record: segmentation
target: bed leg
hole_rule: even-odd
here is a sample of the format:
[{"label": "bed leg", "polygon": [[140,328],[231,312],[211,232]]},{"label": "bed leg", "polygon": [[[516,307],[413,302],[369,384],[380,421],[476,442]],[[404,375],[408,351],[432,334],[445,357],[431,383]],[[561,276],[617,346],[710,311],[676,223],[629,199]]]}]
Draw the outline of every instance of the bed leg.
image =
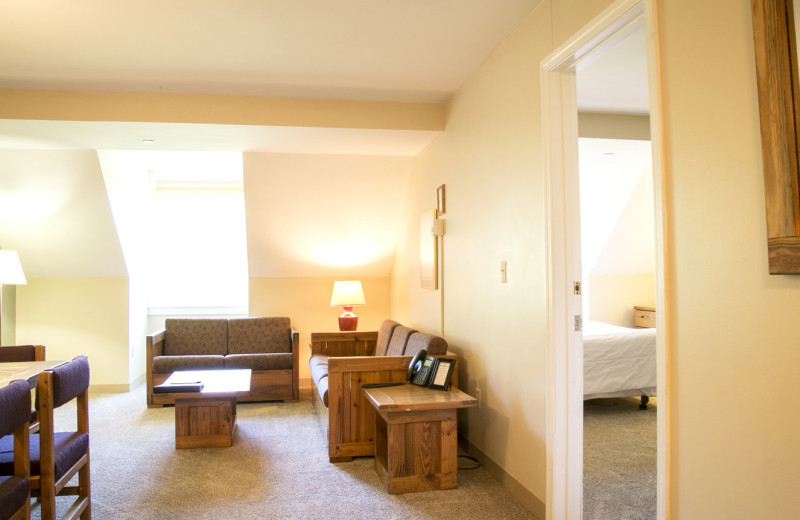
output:
[{"label": "bed leg", "polygon": [[649,397],[644,395],[641,396],[641,401],[639,407],[640,410],[646,410],[648,409],[647,404],[649,401]]}]

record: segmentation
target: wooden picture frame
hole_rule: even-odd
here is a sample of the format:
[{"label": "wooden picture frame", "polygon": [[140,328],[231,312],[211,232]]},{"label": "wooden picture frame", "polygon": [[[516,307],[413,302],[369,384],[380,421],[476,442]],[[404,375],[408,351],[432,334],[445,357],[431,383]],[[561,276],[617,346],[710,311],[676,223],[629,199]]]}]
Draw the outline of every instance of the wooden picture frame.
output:
[{"label": "wooden picture frame", "polygon": [[443,184],[437,188],[437,215],[441,215],[445,214],[446,209],[445,192],[445,185]]},{"label": "wooden picture frame", "polygon": [[769,274],[800,274],[800,166],[798,136],[798,122],[800,118],[800,89],[798,85],[798,67],[793,0],[751,0],[762,145],[769,268]]}]

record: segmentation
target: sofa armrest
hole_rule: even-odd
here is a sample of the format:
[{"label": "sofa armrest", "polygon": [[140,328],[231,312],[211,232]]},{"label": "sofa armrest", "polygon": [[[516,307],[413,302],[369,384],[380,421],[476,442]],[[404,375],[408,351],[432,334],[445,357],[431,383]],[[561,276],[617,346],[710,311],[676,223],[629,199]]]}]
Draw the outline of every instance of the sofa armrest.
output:
[{"label": "sofa armrest", "polygon": [[148,406],[153,406],[153,358],[157,356],[162,356],[164,351],[164,343],[166,335],[165,328],[146,336],[146,374],[147,400]]},{"label": "sofa armrest", "polygon": [[377,331],[367,331],[365,332],[321,332],[311,333],[311,355],[318,354],[326,355],[330,357],[349,356],[374,356],[378,333]]},{"label": "sofa armrest", "polygon": [[292,367],[293,365],[292,374],[292,400],[299,400],[299,332],[291,328],[292,356]]}]

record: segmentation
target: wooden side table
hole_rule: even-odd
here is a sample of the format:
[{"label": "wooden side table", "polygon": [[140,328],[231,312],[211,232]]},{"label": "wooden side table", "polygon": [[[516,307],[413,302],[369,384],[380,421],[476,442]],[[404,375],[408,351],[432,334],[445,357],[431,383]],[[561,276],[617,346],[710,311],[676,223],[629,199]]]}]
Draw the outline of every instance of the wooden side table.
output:
[{"label": "wooden side table", "polygon": [[655,307],[645,306],[634,306],[634,324],[635,328],[652,328],[656,327],[656,311]]},{"label": "wooden side table", "polygon": [[395,494],[442,489],[452,489],[457,487],[457,431],[456,412],[458,408],[477,407],[476,399],[457,389],[447,391],[435,390],[410,384],[398,386],[371,388],[362,388],[367,400],[376,409],[375,420],[375,470],[386,484],[390,494]]}]

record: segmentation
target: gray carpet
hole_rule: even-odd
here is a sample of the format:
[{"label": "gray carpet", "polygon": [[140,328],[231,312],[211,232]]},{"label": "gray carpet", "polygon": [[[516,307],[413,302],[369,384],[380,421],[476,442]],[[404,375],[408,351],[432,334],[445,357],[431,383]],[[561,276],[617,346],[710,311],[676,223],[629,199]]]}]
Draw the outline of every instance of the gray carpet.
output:
[{"label": "gray carpet", "polygon": [[652,398],[646,411],[638,410],[639,398],[592,399],[584,403],[584,520],[652,520],[656,518],[656,458],[657,454],[656,437],[656,401]]},{"label": "gray carpet", "polygon": [[[470,519],[531,519],[532,515],[483,469],[458,471],[459,489],[390,496],[374,471],[373,458],[360,458],[348,463],[331,464],[327,457],[327,443],[306,391],[302,400],[296,403],[252,403],[238,405],[236,440],[233,447],[218,449],[174,450],[174,408],[147,409],[143,386],[127,394],[99,394],[90,396],[90,421],[93,518],[97,520],[268,519]],[[74,422],[74,409],[68,405],[57,410],[56,426]],[[65,498],[58,498],[57,513],[62,515],[68,506]],[[32,518],[40,518],[39,505],[33,505]],[[461,460],[460,465],[469,466],[471,462]]]}]

